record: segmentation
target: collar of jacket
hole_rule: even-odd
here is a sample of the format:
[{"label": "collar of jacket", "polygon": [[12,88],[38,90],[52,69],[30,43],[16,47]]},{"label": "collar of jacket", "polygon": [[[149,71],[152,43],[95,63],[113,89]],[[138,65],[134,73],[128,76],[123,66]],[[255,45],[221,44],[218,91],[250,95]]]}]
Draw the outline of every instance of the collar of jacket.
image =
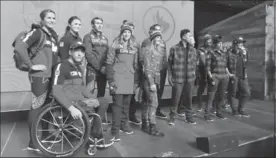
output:
[{"label": "collar of jacket", "polygon": [[190,48],[188,43],[186,41],[186,46],[184,46],[182,40],[179,42],[179,46],[185,48]]},{"label": "collar of jacket", "polygon": [[69,30],[66,34],[75,38],[76,40],[79,36],[79,34],[78,33],[74,34],[70,31]]},{"label": "collar of jacket", "polygon": [[92,29],[90,33],[92,33],[90,34],[95,36],[93,37],[99,38],[103,36],[103,33],[101,31],[99,36],[98,37],[98,32],[94,29]]}]

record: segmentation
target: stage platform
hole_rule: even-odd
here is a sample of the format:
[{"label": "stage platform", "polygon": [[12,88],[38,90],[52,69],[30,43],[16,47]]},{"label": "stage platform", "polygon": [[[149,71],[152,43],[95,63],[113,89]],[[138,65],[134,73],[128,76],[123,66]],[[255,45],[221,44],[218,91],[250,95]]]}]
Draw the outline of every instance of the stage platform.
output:
[{"label": "stage platform", "polygon": [[[274,157],[275,153],[275,107],[273,102],[250,100],[246,107],[246,111],[250,113],[251,117],[247,118],[241,117],[235,117],[231,115],[230,110],[223,110],[225,115],[227,116],[227,120],[216,120],[213,122],[207,123],[203,118],[203,113],[196,112],[197,125],[191,125],[185,122],[183,118],[178,117],[175,126],[169,126],[166,120],[157,119],[157,127],[166,134],[164,138],[157,138],[146,134],[141,131],[139,126],[131,125],[134,130],[134,134],[130,135],[121,134],[121,141],[116,143],[111,147],[107,149],[98,151],[94,157],[152,157],[165,153],[172,152],[182,157],[266,157]],[[36,153],[24,150],[27,146],[29,138],[26,119],[27,111],[24,111],[20,113],[1,113],[1,157],[33,157],[42,156],[36,154]],[[203,152],[196,147],[196,137],[212,135],[230,131],[231,132],[235,132],[239,139],[239,147],[233,150],[209,154]],[[88,157],[82,149],[75,157]],[[169,111],[169,106],[164,106],[163,110],[167,115]],[[168,105],[170,101],[166,100],[161,104]],[[139,109],[136,114],[140,119],[140,110]],[[110,113],[108,113],[109,120],[111,118]]]}]

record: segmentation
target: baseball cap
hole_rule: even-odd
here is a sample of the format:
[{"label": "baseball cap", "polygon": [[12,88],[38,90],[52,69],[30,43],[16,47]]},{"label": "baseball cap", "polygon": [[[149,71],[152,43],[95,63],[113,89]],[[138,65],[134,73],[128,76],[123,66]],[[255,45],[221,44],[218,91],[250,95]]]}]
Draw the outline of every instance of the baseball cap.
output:
[{"label": "baseball cap", "polygon": [[233,43],[235,44],[242,43],[246,43],[246,39],[245,41],[244,38],[241,36],[237,37],[236,39],[234,39]]},{"label": "baseball cap", "polygon": [[75,42],[70,45],[70,49],[72,50],[77,48],[81,48],[85,50],[84,51],[86,50],[85,45],[80,41],[76,42]]}]

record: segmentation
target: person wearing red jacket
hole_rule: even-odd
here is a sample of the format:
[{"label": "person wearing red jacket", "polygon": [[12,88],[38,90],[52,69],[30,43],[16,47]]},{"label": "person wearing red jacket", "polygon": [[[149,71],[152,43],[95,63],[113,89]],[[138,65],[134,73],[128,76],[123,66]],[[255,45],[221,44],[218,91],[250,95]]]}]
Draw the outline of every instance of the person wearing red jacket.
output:
[{"label": "person wearing red jacket", "polygon": [[[41,21],[40,24],[33,24],[30,32],[26,34],[22,41],[15,46],[15,50],[19,53],[22,58],[23,62],[29,67],[29,77],[31,85],[32,99],[32,103],[28,118],[28,123],[30,135],[30,139],[29,144],[27,150],[33,150],[38,151],[38,149],[34,146],[33,141],[31,138],[31,134],[32,122],[35,118],[37,113],[38,113],[40,108],[45,102],[49,92],[50,92],[50,82],[52,74],[52,66],[55,65],[58,60],[57,52],[57,48],[58,36],[54,29],[56,22],[56,16],[54,11],[50,9],[44,9],[40,14]],[[39,51],[31,60],[28,53],[28,49],[37,45],[42,37],[42,36],[46,36],[43,47]]]},{"label": "person wearing red jacket", "polygon": [[[87,112],[88,116],[94,113],[94,108],[98,108],[97,112],[101,118],[105,118],[105,113],[108,107],[109,103],[108,99],[101,97],[96,97],[88,90],[83,81],[83,73],[81,69],[81,65],[83,61],[85,53],[85,47],[83,43],[79,41],[72,44],[69,49],[69,53],[70,57],[66,60],[64,60],[60,63],[56,65],[55,69],[55,73],[53,85],[53,95],[57,102],[67,109],[68,109],[72,117],[75,119],[82,117],[82,112],[75,106],[79,106]],[[102,141],[98,145],[101,147],[108,147],[114,143],[110,139],[106,139],[104,145]],[[93,124],[91,131],[100,131],[92,128],[94,127],[101,127],[100,125],[94,126]],[[93,137],[100,137],[97,139],[101,139],[102,134],[100,133]],[[96,123],[98,122],[93,122]]]},{"label": "person wearing red jacket", "polygon": [[[93,86],[91,81],[94,81],[95,78],[97,82],[97,88],[98,92],[96,96],[101,97],[105,96],[105,91],[107,82],[106,77],[106,68],[105,64],[107,56],[108,50],[109,52],[108,40],[103,34],[103,19],[99,17],[96,17],[91,20],[92,29],[91,32],[85,35],[83,41],[86,47],[86,52],[85,57],[86,55],[87,64],[86,85],[89,87]],[[103,121],[103,123],[108,123],[106,116]]]}]

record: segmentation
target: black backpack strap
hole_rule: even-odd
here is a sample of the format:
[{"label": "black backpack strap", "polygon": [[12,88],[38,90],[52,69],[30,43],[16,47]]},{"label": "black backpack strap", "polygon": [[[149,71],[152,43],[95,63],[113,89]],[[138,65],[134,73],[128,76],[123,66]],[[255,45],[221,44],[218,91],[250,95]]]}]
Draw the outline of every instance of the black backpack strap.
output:
[{"label": "black backpack strap", "polygon": [[41,33],[41,35],[38,45],[36,47],[36,52],[40,52],[38,51],[41,50],[43,47],[45,43],[46,39],[46,34],[41,30],[43,29],[39,29]]}]

